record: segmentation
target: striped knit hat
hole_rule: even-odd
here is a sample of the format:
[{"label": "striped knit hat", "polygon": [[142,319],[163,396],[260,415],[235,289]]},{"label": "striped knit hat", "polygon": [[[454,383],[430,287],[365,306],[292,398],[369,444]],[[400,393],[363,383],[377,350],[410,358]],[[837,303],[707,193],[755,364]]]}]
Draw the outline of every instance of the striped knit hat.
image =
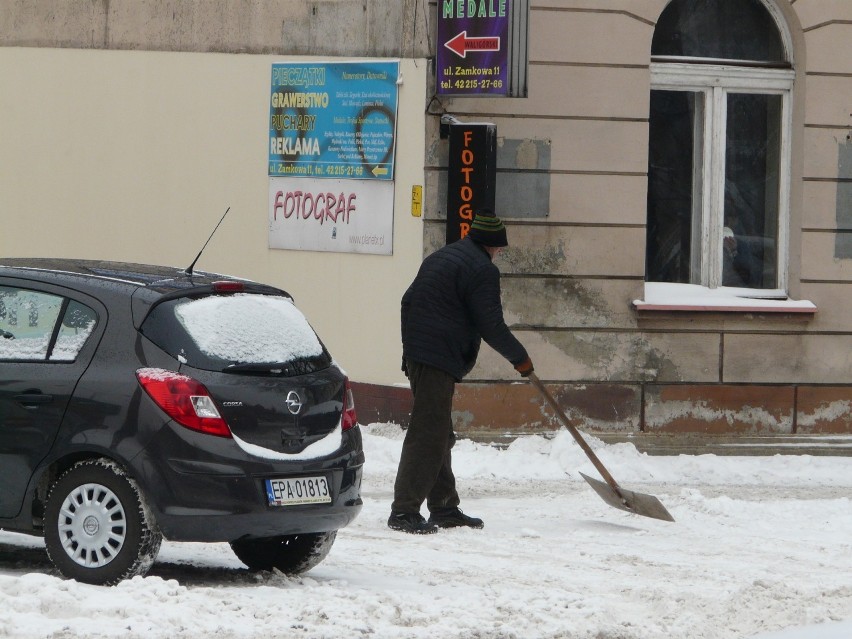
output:
[{"label": "striped knit hat", "polygon": [[508,246],[507,236],[505,227],[501,220],[493,214],[493,212],[487,209],[477,211],[469,231],[468,236],[475,242],[484,246],[497,247],[504,247]]}]

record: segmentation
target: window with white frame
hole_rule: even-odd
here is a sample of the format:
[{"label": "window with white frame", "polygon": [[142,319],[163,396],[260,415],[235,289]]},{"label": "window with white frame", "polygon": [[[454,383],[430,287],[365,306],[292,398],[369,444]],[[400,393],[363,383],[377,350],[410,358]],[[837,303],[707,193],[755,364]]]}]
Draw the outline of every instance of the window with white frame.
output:
[{"label": "window with white frame", "polygon": [[744,289],[738,292],[751,297],[786,298],[789,225],[791,98],[794,78],[789,40],[769,0],[673,0],[662,13],[655,29],[652,48],[649,138],[646,282],[699,285],[708,289]]}]

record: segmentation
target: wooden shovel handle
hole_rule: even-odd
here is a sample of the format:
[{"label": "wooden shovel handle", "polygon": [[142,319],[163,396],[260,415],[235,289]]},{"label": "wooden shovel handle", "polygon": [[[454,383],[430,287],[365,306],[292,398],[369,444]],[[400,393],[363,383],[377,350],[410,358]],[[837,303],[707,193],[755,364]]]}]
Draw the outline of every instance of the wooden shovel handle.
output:
[{"label": "wooden shovel handle", "polygon": [[531,372],[528,377],[531,382],[539,391],[573,437],[591,461],[600,474],[611,488],[615,491],[622,500],[625,500],[617,483],[583,438],[577,428],[573,426],[564,412],[559,406],[551,394],[534,372]]}]

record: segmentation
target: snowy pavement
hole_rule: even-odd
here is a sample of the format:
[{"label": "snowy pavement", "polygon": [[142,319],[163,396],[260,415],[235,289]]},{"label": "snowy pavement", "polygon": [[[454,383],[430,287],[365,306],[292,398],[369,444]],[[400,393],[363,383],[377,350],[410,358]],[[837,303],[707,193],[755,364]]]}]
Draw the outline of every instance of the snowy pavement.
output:
[{"label": "snowy pavement", "polygon": [[403,432],[397,426],[376,424],[365,427],[366,468],[363,488],[364,510],[353,525],[341,531],[328,559],[301,578],[247,572],[225,544],[165,544],[150,574],[108,589],[62,580],[49,564],[40,539],[0,531],[0,637],[69,639],[78,637],[181,638],[303,637],[590,639],[849,639],[852,635],[852,457],[775,456],[771,457],[679,456],[661,457],[639,454],[631,444],[606,445],[590,436],[592,447],[622,487],[658,496],[677,521],[672,523],[634,516],[607,506],[577,474],[598,475],[567,432],[551,440],[533,436],[521,438],[504,451],[462,440],[453,451],[463,509],[486,520],[485,530],[445,530],[430,536],[408,536],[385,527]]}]

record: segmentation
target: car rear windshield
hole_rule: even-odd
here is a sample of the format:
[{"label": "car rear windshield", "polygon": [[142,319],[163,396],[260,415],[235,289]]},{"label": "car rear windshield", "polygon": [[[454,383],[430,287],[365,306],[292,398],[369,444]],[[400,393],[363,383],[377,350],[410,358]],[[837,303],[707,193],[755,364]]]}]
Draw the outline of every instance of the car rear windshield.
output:
[{"label": "car rear windshield", "polygon": [[159,304],[142,324],[141,332],[152,341],[180,361],[195,368],[232,372],[251,372],[292,375],[303,374],[328,367],[331,363],[331,358],[304,316],[287,297],[280,296],[243,293],[230,295],[214,295],[192,298],[180,298]]}]

